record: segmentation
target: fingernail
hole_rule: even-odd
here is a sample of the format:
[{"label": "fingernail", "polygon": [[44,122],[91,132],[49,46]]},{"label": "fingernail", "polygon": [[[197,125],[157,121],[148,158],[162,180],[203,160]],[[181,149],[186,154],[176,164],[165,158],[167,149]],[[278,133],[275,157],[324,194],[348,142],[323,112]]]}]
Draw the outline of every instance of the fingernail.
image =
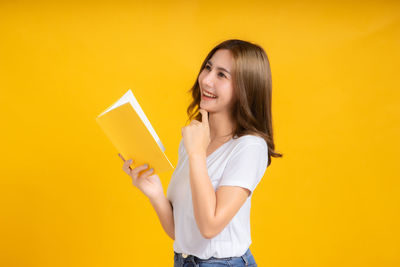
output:
[{"label": "fingernail", "polygon": [[128,162],[131,163],[132,163],[132,159],[129,159]]},{"label": "fingernail", "polygon": [[154,171],[153,167],[152,169],[151,167],[150,171]]},{"label": "fingernail", "polygon": [[148,168],[148,164],[144,164],[144,167]]}]

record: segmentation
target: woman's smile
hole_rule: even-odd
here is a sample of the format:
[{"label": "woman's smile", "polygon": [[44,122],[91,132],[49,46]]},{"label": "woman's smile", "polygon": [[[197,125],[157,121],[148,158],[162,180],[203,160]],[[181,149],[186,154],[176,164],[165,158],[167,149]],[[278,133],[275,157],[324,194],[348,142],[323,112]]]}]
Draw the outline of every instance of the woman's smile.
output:
[{"label": "woman's smile", "polygon": [[216,97],[210,97],[206,96],[203,92],[202,97],[202,99],[207,101],[212,100],[214,100],[218,98]]}]

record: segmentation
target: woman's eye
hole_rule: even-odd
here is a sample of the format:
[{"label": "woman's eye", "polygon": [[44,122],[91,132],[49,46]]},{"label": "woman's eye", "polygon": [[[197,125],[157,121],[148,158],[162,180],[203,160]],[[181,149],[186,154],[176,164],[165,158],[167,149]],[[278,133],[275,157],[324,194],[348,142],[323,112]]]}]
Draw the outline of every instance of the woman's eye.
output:
[{"label": "woman's eye", "polygon": [[[204,68],[208,70],[209,70],[212,68],[208,65],[207,64]],[[221,72],[217,74],[221,76],[219,77],[227,77]]]}]

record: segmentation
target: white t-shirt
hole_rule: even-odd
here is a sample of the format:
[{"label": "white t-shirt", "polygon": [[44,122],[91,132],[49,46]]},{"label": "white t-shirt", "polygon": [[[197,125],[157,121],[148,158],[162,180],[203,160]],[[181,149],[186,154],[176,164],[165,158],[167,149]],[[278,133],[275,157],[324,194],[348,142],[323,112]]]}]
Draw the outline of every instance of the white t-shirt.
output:
[{"label": "white t-shirt", "polygon": [[[172,202],[175,227],[175,240],[173,244],[174,251],[180,253],[184,253],[196,256],[202,259],[207,259],[211,257],[221,258],[230,257],[237,257],[243,255],[247,250],[251,243],[250,226],[250,220],[251,194],[237,213],[224,229],[216,236],[210,239],[206,239],[201,235],[194,217],[192,197],[190,183],[190,176],[188,159],[182,137],[179,147],[179,155],[178,162],[170,181],[167,191],[167,198]],[[222,185],[238,186],[246,188],[253,192],[263,176],[266,170],[268,163],[268,146],[264,139],[258,136],[252,135],[245,135],[235,139],[231,139],[219,147],[211,154],[206,158],[208,174],[215,191]]]}]

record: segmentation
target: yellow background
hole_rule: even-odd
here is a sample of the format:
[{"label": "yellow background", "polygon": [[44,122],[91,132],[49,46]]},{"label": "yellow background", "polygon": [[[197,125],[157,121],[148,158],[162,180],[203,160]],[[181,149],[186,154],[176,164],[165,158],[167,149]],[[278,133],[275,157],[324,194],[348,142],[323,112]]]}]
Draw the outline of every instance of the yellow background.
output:
[{"label": "yellow background", "polygon": [[[322,266],[400,266],[400,181],[399,159],[400,113],[399,89],[400,5],[398,1],[181,1],[158,2],[104,1],[82,2],[0,1],[0,119],[1,124],[0,213],[0,266],[173,266],[173,242],[164,232],[151,205],[122,170],[122,160],[94,120],[97,115],[131,88],[166,148],[166,154],[176,167],[178,147],[190,97],[186,92],[193,84],[202,61],[211,48],[225,39],[238,38],[258,43],[266,49],[271,64],[273,83],[273,119],[276,147],[285,157],[273,160],[253,197],[251,220],[253,242],[250,248],[259,266]],[[160,175],[165,191],[173,171]]]}]

